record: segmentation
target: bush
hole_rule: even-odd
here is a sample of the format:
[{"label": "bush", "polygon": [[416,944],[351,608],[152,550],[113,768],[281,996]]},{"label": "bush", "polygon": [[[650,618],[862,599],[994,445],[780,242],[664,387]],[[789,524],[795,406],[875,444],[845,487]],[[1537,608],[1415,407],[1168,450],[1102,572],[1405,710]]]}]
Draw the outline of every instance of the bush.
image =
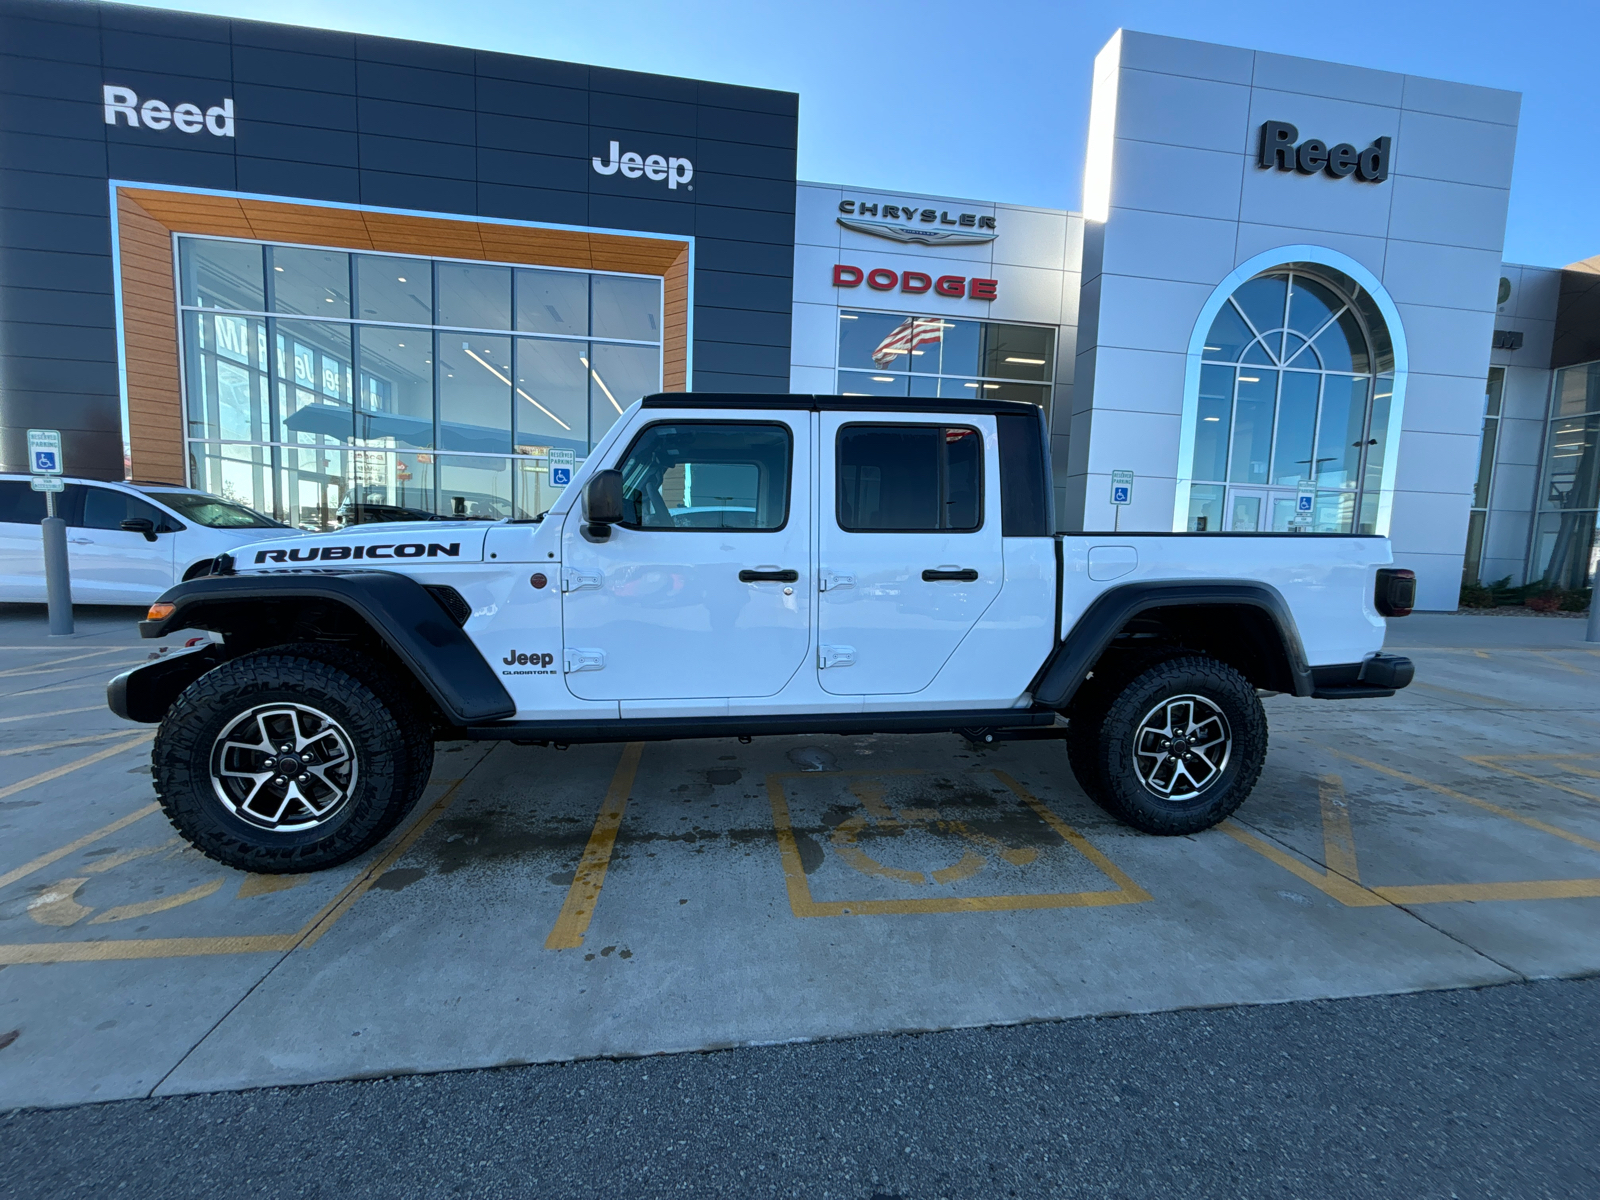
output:
[{"label": "bush", "polygon": [[1561,599],[1560,610],[1570,612],[1584,612],[1588,610],[1592,601],[1593,589],[1577,589],[1565,591]]},{"label": "bush", "polygon": [[1494,594],[1490,587],[1480,583],[1463,583],[1460,591],[1459,606],[1469,608],[1490,608],[1495,607],[1495,601]]},{"label": "bush", "polygon": [[1540,613],[1551,613],[1557,611],[1563,607],[1564,589],[1555,588],[1550,589],[1528,596],[1524,602],[1526,607]]}]

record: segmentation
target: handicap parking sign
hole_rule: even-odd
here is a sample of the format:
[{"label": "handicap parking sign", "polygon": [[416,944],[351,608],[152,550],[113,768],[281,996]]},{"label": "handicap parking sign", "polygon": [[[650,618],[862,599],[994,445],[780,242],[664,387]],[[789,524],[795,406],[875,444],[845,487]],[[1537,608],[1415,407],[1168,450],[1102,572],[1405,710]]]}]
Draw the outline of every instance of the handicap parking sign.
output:
[{"label": "handicap parking sign", "polygon": [[551,449],[548,453],[548,464],[550,485],[556,487],[565,487],[571,484],[575,461],[575,452]]},{"label": "handicap parking sign", "polygon": [[63,473],[60,432],[53,430],[37,430],[29,429],[27,434],[30,468],[32,474],[55,475]]},{"label": "handicap parking sign", "polygon": [[1297,513],[1304,514],[1310,515],[1313,511],[1314,499],[1314,493],[1306,491],[1302,491],[1297,496]]},{"label": "handicap parking sign", "polygon": [[1113,488],[1113,494],[1112,503],[1120,505],[1130,503],[1131,495],[1131,488],[1125,485]]}]

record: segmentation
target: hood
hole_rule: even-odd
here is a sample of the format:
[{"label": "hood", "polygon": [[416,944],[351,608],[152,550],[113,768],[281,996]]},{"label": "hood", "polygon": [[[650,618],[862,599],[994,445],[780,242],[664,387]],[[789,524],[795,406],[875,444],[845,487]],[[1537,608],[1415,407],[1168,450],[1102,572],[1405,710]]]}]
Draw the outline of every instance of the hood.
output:
[{"label": "hood", "polygon": [[249,542],[232,551],[236,571],[275,570],[310,567],[391,569],[411,563],[482,562],[487,531],[495,523],[480,521],[438,522],[378,522],[320,534],[299,533]]}]

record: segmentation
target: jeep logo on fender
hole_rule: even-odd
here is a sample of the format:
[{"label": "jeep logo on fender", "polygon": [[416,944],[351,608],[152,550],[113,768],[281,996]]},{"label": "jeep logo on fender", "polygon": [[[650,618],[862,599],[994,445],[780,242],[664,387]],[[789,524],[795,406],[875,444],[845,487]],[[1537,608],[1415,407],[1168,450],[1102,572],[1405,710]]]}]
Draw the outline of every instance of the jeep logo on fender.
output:
[{"label": "jeep logo on fender", "polygon": [[505,665],[537,666],[547,668],[551,666],[554,660],[553,654],[547,653],[520,653],[513,650],[502,660]]},{"label": "jeep logo on fender", "polygon": [[439,544],[407,543],[347,546],[333,545],[315,546],[304,550],[300,548],[260,550],[256,552],[254,562],[258,564],[270,561],[279,563],[320,561],[327,562],[357,559],[396,559],[450,557],[459,557],[461,543]]}]

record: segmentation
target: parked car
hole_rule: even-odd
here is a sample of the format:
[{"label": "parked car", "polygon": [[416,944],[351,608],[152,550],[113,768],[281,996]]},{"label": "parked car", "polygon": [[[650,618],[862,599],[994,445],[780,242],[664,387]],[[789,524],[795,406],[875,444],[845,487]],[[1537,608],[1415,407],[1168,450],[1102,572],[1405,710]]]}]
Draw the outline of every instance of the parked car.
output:
[{"label": "parked car", "polygon": [[[161,725],[153,748],[153,786],[168,816],[190,844],[227,865],[264,873],[310,871],[344,861],[374,845],[406,817],[430,776],[436,737],[559,743],[670,738],[958,731],[973,741],[1065,734],[1067,758],[1084,792],[1124,823],[1154,834],[1193,834],[1227,818],[1253,790],[1268,748],[1261,691],[1334,701],[1389,696],[1412,681],[1412,663],[1382,650],[1387,620],[1411,611],[1415,576],[1393,566],[1388,539],[1373,536],[1052,532],[1049,440],[1041,412],[1028,403],[973,399],[916,412],[849,396],[649,396],[618,418],[543,521],[370,525],[287,541],[270,536],[219,561],[215,574],[175,586],[150,609],[143,637],[199,627],[224,637],[113,679],[107,698],[118,716]],[[668,508],[663,497],[711,478],[720,491],[753,499],[753,511],[697,508]]]},{"label": "parked car", "polygon": [[386,490],[379,488],[366,492],[354,489],[346,494],[335,515],[335,522],[341,529],[361,524],[412,521],[438,522],[463,519],[496,521],[517,516],[507,499],[482,493],[445,494],[442,501],[449,506],[447,515],[440,515],[419,506],[391,503]]},{"label": "parked car", "polygon": [[[233,501],[188,488],[156,483],[117,483],[68,478],[57,498],[57,514],[65,519],[73,601],[81,604],[146,605],[176,583],[206,574],[217,555],[263,537],[294,536],[284,524]],[[46,512],[45,495],[32,490],[27,476],[5,475],[0,476],[0,601],[42,603],[46,601],[41,527]]]}]

